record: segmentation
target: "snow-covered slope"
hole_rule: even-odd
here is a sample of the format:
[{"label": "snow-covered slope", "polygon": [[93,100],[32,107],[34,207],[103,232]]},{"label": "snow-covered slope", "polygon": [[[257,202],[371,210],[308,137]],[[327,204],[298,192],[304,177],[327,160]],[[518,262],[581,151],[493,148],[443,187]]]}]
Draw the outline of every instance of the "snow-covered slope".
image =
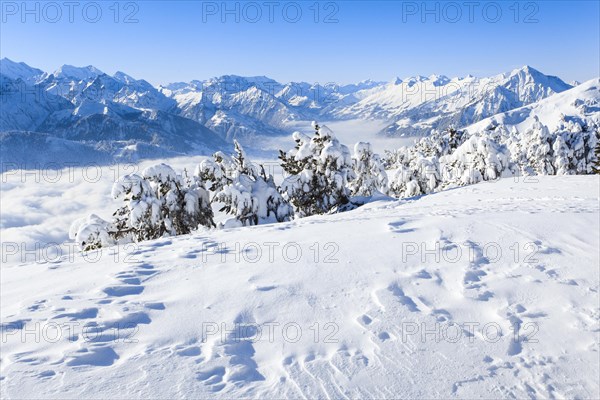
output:
[{"label": "snow-covered slope", "polygon": [[27,83],[29,82],[18,77],[14,79],[6,75],[0,74],[1,105],[0,110],[0,131],[7,131],[11,130],[18,131],[36,130],[49,116],[56,112],[68,114],[75,108],[66,98],[46,92],[41,85]]},{"label": "snow-covered slope", "polygon": [[71,140],[99,142],[131,141],[135,143],[141,143],[157,145],[166,150],[182,153],[209,154],[216,149],[222,148],[225,144],[216,134],[207,128],[191,120],[165,112],[153,110],[144,111],[109,102],[105,104],[101,103],[85,103],[75,109],[74,113],[67,115],[56,113],[47,118],[37,129],[41,132],[51,132],[57,136]]},{"label": "snow-covered slope", "polygon": [[515,128],[521,132],[531,127],[537,119],[551,131],[553,131],[566,122],[571,121],[575,122],[582,126],[600,126],[600,78],[594,78],[568,90],[554,95],[535,103],[492,116],[467,127],[466,131],[470,133],[482,131],[490,127],[501,125]]},{"label": "snow-covered slope", "polygon": [[[51,262],[34,263],[31,254],[22,266],[2,264],[1,290],[2,355],[0,365],[1,397],[52,398],[172,398],[176,397],[337,398],[599,398],[598,318],[599,180],[594,175],[500,180],[401,201],[382,201],[342,214],[312,217],[281,224],[213,231],[104,250],[103,254],[67,255]],[[78,184],[22,183],[18,175],[3,176],[2,196],[17,199],[27,193],[70,214],[74,206],[81,211],[105,209],[101,186],[85,182],[75,170]],[[54,234],[57,228],[29,209],[37,207],[29,201],[15,204],[10,223],[2,222],[2,238],[20,242],[9,226],[32,226],[39,241]],[[75,191],[92,195],[74,197]]]},{"label": "snow-covered slope", "polygon": [[[341,118],[352,118],[359,117],[365,119],[390,119],[402,112],[425,102],[436,99],[451,93],[459,89],[459,85],[473,81],[473,78],[455,78],[451,80],[444,76],[433,75],[429,77],[417,76],[403,79],[397,78],[367,96],[356,103],[347,107],[339,108],[334,111],[335,115]],[[454,84],[446,86],[449,82]]]},{"label": "snow-covered slope", "polygon": [[[59,170],[67,166],[90,166],[95,169],[97,165],[104,165],[119,162],[123,163],[128,162],[134,163],[144,159],[149,160],[170,157],[175,157],[183,153],[166,149],[156,144],[151,144],[133,140],[113,141],[87,141],[69,140],[38,132],[26,132],[22,131],[14,132],[0,132],[0,157],[4,171],[11,170]],[[203,150],[199,148],[199,152],[209,153],[209,149]]]},{"label": "snow-covered slope", "polygon": [[86,67],[77,67],[69,65],[63,65],[55,71],[51,73],[46,73],[39,79],[37,83],[44,87],[47,92],[72,100],[83,90],[87,87],[88,83],[99,76],[103,75],[104,73],[91,65]]}]

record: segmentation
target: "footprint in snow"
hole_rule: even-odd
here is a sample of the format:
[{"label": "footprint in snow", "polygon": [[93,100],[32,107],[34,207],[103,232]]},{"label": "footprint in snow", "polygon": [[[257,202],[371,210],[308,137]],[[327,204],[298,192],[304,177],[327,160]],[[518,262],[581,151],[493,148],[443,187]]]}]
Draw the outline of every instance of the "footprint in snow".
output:
[{"label": "footprint in snow", "polygon": [[[157,273],[152,265],[142,263],[132,270],[118,272],[114,277],[122,284],[109,286],[101,289],[108,297],[97,302],[99,304],[109,304],[120,305],[123,313],[120,317],[109,320],[94,320],[98,317],[99,309],[94,307],[67,313],[58,314],[55,318],[70,318],[74,320],[85,319],[92,320],[86,323],[85,329],[82,333],[83,339],[78,350],[67,355],[66,365],[73,366],[89,365],[98,366],[110,366],[120,357],[109,344],[117,341],[122,342],[133,340],[133,336],[139,331],[139,325],[151,324],[151,318],[147,312],[139,310],[140,306],[147,310],[164,310],[166,306],[161,302],[133,303],[128,299],[143,292],[144,287],[141,283],[143,279]],[[193,348],[181,349],[182,354],[194,355],[197,351]]]},{"label": "footprint in snow", "polygon": [[435,317],[438,322],[444,322],[448,321],[452,319],[451,314],[447,311],[443,309],[433,309],[431,314]]},{"label": "footprint in snow", "polygon": [[397,221],[388,223],[388,226],[391,231],[395,233],[408,233],[413,232],[416,230],[413,228],[401,228],[409,221],[403,220],[399,220],[401,221]]},{"label": "footprint in snow", "polygon": [[249,311],[244,311],[237,316],[233,322],[239,327],[230,332],[225,339],[212,351],[227,362],[226,366],[213,367],[210,369],[204,369],[197,375],[197,379],[209,386],[209,390],[214,392],[222,390],[226,386],[225,381],[237,384],[244,384],[256,381],[264,381],[265,377],[258,371],[258,365],[254,359],[255,349],[253,345],[253,341],[257,335],[257,330],[254,319]]},{"label": "footprint in snow", "polygon": [[56,374],[56,372],[52,370],[46,370],[41,372],[37,375],[39,378],[46,379],[54,377]]},{"label": "footprint in snow", "polygon": [[480,301],[487,301],[494,296],[494,293],[486,289],[487,287],[483,280],[488,274],[482,269],[484,265],[486,265],[490,263],[488,258],[483,255],[483,251],[480,246],[473,242],[466,242],[471,248],[471,253],[474,257],[470,262],[464,273],[463,282],[463,288],[464,292],[469,298]]},{"label": "footprint in snow", "polygon": [[372,318],[367,315],[368,314],[364,314],[359,317],[358,318],[358,322],[360,323],[368,326],[369,325],[373,322]]},{"label": "footprint in snow", "polygon": [[261,291],[264,292],[273,290],[277,288],[277,286],[273,285],[270,285],[266,286],[257,286],[256,289],[257,291]]},{"label": "footprint in snow", "polygon": [[32,352],[22,352],[20,353],[16,353],[11,355],[10,358],[16,362],[21,363],[23,363],[31,365],[39,365],[44,361],[42,358],[34,356]]},{"label": "footprint in snow", "polygon": [[99,310],[95,307],[90,307],[92,308],[87,308],[77,311],[66,313],[59,314],[54,316],[53,319],[68,318],[72,321],[83,319],[87,319],[96,318]]},{"label": "footprint in snow", "polygon": [[420,311],[416,304],[411,297],[405,295],[404,291],[399,287],[396,282],[388,287],[388,290],[397,298],[400,303],[408,308],[412,312],[418,312]]},{"label": "footprint in snow", "polygon": [[212,369],[204,371],[198,372],[196,375],[196,379],[202,382],[209,387],[209,389],[212,393],[221,391],[225,387],[224,378],[226,371],[224,367],[217,367]]},{"label": "footprint in snow", "polygon": [[93,346],[88,348],[82,348],[71,355],[66,363],[69,366],[111,366],[119,357],[115,351],[109,346]]},{"label": "footprint in snow", "polygon": [[176,354],[183,357],[189,357],[198,356],[202,353],[200,347],[196,346],[187,346],[189,347],[184,347],[176,350]]},{"label": "footprint in snow", "polygon": [[4,333],[7,332],[12,332],[16,330],[21,330],[25,327],[26,323],[31,321],[31,319],[20,319],[12,321],[0,323],[0,332]]},{"label": "footprint in snow", "polygon": [[144,288],[143,286],[135,285],[123,285],[119,286],[110,286],[103,289],[103,292],[112,297],[119,297],[133,295],[137,295],[143,292]]},{"label": "footprint in snow", "polygon": [[165,307],[164,303],[160,302],[149,302],[144,304],[145,308],[152,310],[165,310]]},{"label": "footprint in snow", "polygon": [[34,302],[31,306],[27,307],[27,310],[30,311],[37,311],[41,309],[43,309],[47,307],[46,302],[47,304],[47,300],[43,299],[44,300],[39,300]]},{"label": "footprint in snow", "polygon": [[432,275],[428,272],[425,270],[423,269],[414,274],[414,277],[420,279],[432,279]]},{"label": "footprint in snow", "polygon": [[116,275],[116,278],[122,282],[122,283],[132,285],[140,285],[141,281],[139,277],[132,271],[133,272],[123,272]]},{"label": "footprint in snow", "polygon": [[179,259],[180,258],[187,259],[193,259],[197,258],[197,256],[195,252],[190,252],[186,253],[182,253],[178,254]]}]

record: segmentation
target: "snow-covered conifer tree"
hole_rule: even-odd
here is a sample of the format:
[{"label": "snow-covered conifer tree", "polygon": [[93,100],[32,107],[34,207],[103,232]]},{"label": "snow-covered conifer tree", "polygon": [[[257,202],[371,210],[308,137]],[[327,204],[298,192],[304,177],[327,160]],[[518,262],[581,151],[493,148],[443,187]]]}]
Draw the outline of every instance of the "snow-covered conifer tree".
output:
[{"label": "snow-covered conifer tree", "polygon": [[214,226],[212,212],[207,191],[202,187],[196,185],[189,186],[193,183],[183,181],[169,165],[159,164],[146,168],[141,175],[148,181],[152,187],[161,207],[160,216],[162,234],[177,235],[189,233],[200,225],[207,226]]},{"label": "snow-covered conifer tree", "polygon": [[[598,174],[600,174],[600,139],[599,141],[598,139],[595,147],[594,154],[595,158],[593,168],[593,173]],[[595,134],[598,135],[598,133]]]},{"label": "snow-covered conifer tree", "polygon": [[444,175],[448,177],[445,186],[450,185],[467,185],[485,181],[499,179],[505,172],[510,173],[509,157],[509,153],[506,147],[497,143],[486,136],[473,135],[468,139],[452,153],[441,160],[446,168]]},{"label": "snow-covered conifer tree", "polygon": [[203,186],[212,191],[217,192],[231,182],[231,176],[235,168],[234,162],[232,158],[220,151],[213,154],[213,160],[205,159],[196,168],[194,175],[196,180],[200,181]]},{"label": "snow-covered conifer tree", "polygon": [[348,184],[354,177],[351,154],[348,148],[337,140],[331,130],[325,126],[319,126],[316,122],[312,124],[316,132],[310,137],[297,132],[293,136],[296,142],[296,147],[287,153],[280,151],[281,166],[288,175],[282,184],[282,189],[296,210],[299,216],[306,216],[326,213],[348,203],[350,194]]},{"label": "snow-covered conifer tree", "polygon": [[353,195],[366,196],[371,196],[377,192],[383,193],[387,193],[388,178],[382,161],[379,155],[373,153],[370,143],[358,142],[354,148],[354,170],[356,178],[352,181],[350,185]]},{"label": "snow-covered conifer tree", "polygon": [[572,123],[567,127],[571,133],[571,139],[569,146],[572,152],[572,161],[574,173],[579,174],[588,174],[593,173],[593,165],[595,158],[594,152],[598,139],[597,132],[594,130],[586,126],[582,127],[579,123]]},{"label": "snow-covered conifer tree", "polygon": [[165,232],[161,222],[161,204],[148,180],[137,174],[130,174],[122,177],[113,184],[112,193],[112,198],[122,200],[125,204],[113,213],[115,230],[111,230],[110,235],[116,240],[127,238],[137,241],[153,239],[161,237]]},{"label": "snow-covered conifer tree", "polygon": [[552,147],[554,155],[554,160],[553,164],[555,168],[555,173],[558,175],[566,175],[571,173],[570,162],[571,157],[572,159],[572,152],[569,148],[565,140],[563,135],[558,133]]},{"label": "snow-covered conifer tree", "polygon": [[416,196],[422,194],[418,179],[416,175],[416,171],[406,166],[401,164],[397,169],[390,183],[390,193],[399,198],[403,198]]},{"label": "snow-covered conifer tree", "polygon": [[70,229],[69,235],[82,250],[87,251],[109,246],[114,244],[115,242],[109,233],[113,228],[110,223],[106,221],[94,214],[92,214],[85,218],[81,218],[73,222]]},{"label": "snow-covered conifer tree", "polygon": [[397,169],[390,184],[390,192],[394,195],[400,198],[411,197],[434,192],[442,181],[438,159],[436,156],[425,157],[420,152],[410,149],[408,151],[402,150],[404,156],[398,157],[404,161],[399,164]]},{"label": "snow-covered conifer tree", "polygon": [[242,147],[238,142],[234,140],[235,148],[235,154],[232,159],[234,167],[231,171],[229,181],[215,196],[215,200],[223,203],[222,210],[235,217],[222,223],[222,227],[231,227],[276,222],[283,222],[291,219],[293,215],[293,209],[279,192],[271,175],[267,175],[263,167],[258,167],[249,161]]},{"label": "snow-covered conifer tree", "polygon": [[553,154],[552,153],[552,140],[548,128],[540,122],[537,116],[534,116],[535,121],[532,127],[524,133],[523,138],[525,144],[523,148],[525,160],[521,159],[521,163],[528,162],[528,169],[526,165],[526,173],[532,173],[540,175],[553,175],[555,172],[552,163]]}]

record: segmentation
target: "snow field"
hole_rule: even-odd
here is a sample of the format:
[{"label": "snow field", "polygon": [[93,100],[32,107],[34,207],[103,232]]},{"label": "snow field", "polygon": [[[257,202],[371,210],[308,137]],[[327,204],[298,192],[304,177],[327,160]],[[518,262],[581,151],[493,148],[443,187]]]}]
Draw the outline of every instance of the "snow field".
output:
[{"label": "snow field", "polygon": [[[597,176],[508,178],[410,199],[378,201],[346,213],[313,217],[277,224],[208,231],[107,249],[98,254],[75,255],[51,262],[40,258],[2,264],[2,354],[0,366],[2,397],[154,397],[302,397],[306,398],[407,397],[598,397],[599,273],[599,184]],[[107,200],[110,183],[3,185],[2,201],[11,200],[13,226],[2,225],[2,239],[32,243],[49,234],[66,235],[73,215],[114,209],[114,202]],[[44,216],[58,214],[51,206],[63,205],[61,218],[49,219]],[[40,199],[37,206],[26,199]]]}]

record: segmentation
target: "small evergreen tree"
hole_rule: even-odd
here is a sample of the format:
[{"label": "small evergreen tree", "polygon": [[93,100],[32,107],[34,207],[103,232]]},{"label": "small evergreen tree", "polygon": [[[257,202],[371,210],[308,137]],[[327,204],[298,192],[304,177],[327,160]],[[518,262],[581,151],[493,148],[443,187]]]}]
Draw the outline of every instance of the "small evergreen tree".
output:
[{"label": "small evergreen tree", "polygon": [[553,175],[555,172],[552,163],[553,154],[552,153],[552,140],[548,128],[542,124],[536,115],[532,128],[525,132],[524,137],[525,142],[524,151],[525,160],[529,168],[527,172],[542,175]]},{"label": "small evergreen tree", "polygon": [[390,185],[390,192],[400,198],[411,197],[434,192],[438,187],[441,182],[440,168],[438,158],[434,156],[426,157],[422,154],[414,150],[406,152],[405,162],[401,163],[397,169]]},{"label": "small evergreen tree", "polygon": [[443,158],[441,161],[445,166],[445,171],[444,175],[446,178],[443,186],[460,185],[458,186],[473,184],[483,181],[487,181],[499,179],[506,171],[510,171],[509,154],[508,149],[503,145],[499,144],[487,136],[474,135],[467,140],[451,154]]},{"label": "small evergreen tree", "polygon": [[400,165],[397,169],[390,184],[390,193],[399,198],[404,198],[416,196],[422,194],[421,188],[417,179],[416,171],[405,165]]},{"label": "small evergreen tree", "polygon": [[194,175],[195,179],[203,186],[213,192],[218,192],[231,182],[231,176],[235,168],[233,159],[220,151],[213,154],[213,160],[205,159],[196,168]]},{"label": "small evergreen tree", "polygon": [[113,225],[114,229],[109,229],[109,235],[117,241],[126,238],[137,242],[161,237],[165,232],[161,222],[161,205],[154,190],[148,180],[137,174],[130,174],[122,177],[113,184],[112,193],[113,199],[121,199],[125,204],[113,213]]},{"label": "small evergreen tree", "polygon": [[223,203],[221,210],[235,217],[222,223],[222,227],[230,227],[252,225],[274,222],[283,222],[289,220],[293,217],[293,209],[279,192],[272,176],[267,174],[262,166],[258,167],[249,161],[242,147],[238,142],[234,140],[235,154],[232,158],[234,167],[230,170],[229,182],[214,196],[216,201]]},{"label": "small evergreen tree", "polygon": [[572,123],[569,127],[569,129],[572,134],[572,140],[570,144],[573,154],[573,159],[574,169],[576,174],[589,174],[593,173],[593,166],[595,157],[594,153],[598,140],[596,132],[588,128],[588,126],[582,126],[577,123]]},{"label": "small evergreen tree", "polygon": [[448,130],[447,132],[449,153],[453,152],[456,148],[457,148],[464,142],[465,138],[464,132],[460,131],[459,131],[453,126],[451,126]]},{"label": "small evergreen tree", "polygon": [[343,205],[348,203],[350,194],[348,184],[354,177],[350,152],[347,147],[339,142],[327,127],[313,123],[315,134],[310,138],[298,132],[292,134],[297,145],[288,153],[280,152],[281,166],[288,175],[282,184],[282,189],[300,217],[327,213]]},{"label": "small evergreen tree", "polygon": [[111,228],[111,224],[94,214],[92,214],[85,218],[81,218],[73,222],[70,228],[69,237],[74,240],[83,251],[88,251],[102,248],[115,244],[114,240],[108,233]]},{"label": "small evergreen tree", "polygon": [[554,160],[553,164],[555,169],[556,175],[566,175],[570,174],[571,170],[570,165],[570,161],[572,157],[572,153],[567,144],[563,135],[559,133],[556,138],[552,147],[554,155]]},{"label": "small evergreen tree", "polygon": [[352,181],[350,185],[353,195],[366,196],[371,196],[376,193],[387,193],[388,178],[383,163],[378,155],[373,153],[370,143],[359,142],[355,144],[354,153],[354,171],[356,178]]},{"label": "small evergreen tree", "polygon": [[600,132],[596,131],[596,144],[594,154],[595,159],[594,161],[594,165],[592,169],[594,174],[600,174],[600,140],[598,140],[599,133]]}]

